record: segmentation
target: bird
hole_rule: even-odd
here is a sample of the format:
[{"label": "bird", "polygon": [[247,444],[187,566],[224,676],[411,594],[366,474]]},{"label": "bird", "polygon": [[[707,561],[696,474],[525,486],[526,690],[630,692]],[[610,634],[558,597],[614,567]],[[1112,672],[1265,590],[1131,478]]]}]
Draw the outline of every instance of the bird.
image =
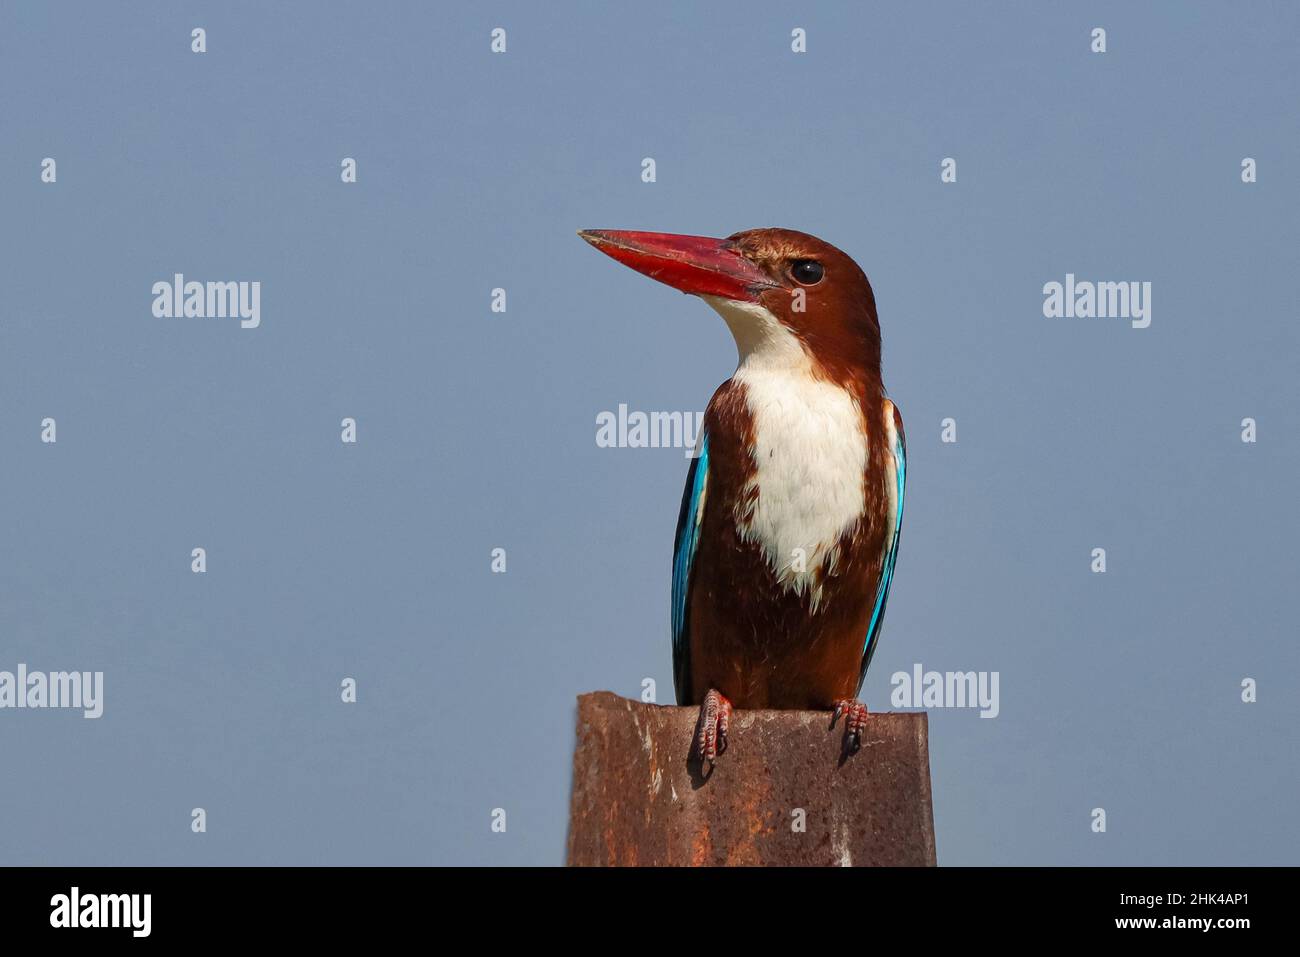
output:
[{"label": "bird", "polygon": [[632,230],[582,229],[578,235],[598,250],[648,277],[700,298],[722,317],[737,345],[737,367],[708,403],[687,476],[674,539],[671,612],[673,675],[678,704],[701,708],[691,752],[711,772],[726,747],[733,709],[790,709],[831,711],[830,729],[844,717],[844,755],[859,751],[869,712],[858,696],[878,643],[898,555],[906,477],[906,446],[902,417],[882,385],[880,328],[872,286],[851,256],[813,235],[785,228],[758,228],[735,233],[725,239]]}]

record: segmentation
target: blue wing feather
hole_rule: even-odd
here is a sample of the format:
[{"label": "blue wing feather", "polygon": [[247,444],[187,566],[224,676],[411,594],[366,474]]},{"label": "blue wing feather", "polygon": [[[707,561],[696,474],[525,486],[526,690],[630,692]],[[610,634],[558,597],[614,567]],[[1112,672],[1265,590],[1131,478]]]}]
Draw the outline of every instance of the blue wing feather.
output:
[{"label": "blue wing feather", "polygon": [[698,547],[708,469],[708,434],[703,432],[699,441],[699,454],[692,460],[683,496],[675,540],[672,588],[672,613],[673,662],[676,697],[679,704],[688,703],[691,692],[690,647],[686,607],[691,581],[691,572]]},{"label": "blue wing feather", "polygon": [[882,624],[898,553],[903,513],[906,478],[906,444],[900,416],[895,411],[895,442],[892,451],[895,465],[896,497],[895,528],[882,567],[876,598],[864,647],[859,683],[860,688],[875,650]]}]

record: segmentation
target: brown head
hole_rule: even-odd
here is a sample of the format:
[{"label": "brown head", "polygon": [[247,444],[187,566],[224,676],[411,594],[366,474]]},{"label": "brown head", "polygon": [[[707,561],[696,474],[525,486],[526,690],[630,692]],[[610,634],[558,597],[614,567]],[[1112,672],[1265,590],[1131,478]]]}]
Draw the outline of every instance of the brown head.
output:
[{"label": "brown head", "polygon": [[777,228],[742,231],[724,239],[632,231],[586,230],[579,234],[599,250],[634,269],[689,294],[700,295],[724,317],[736,339],[742,362],[797,364],[806,356],[808,372],[844,385],[865,398],[881,396],[880,333],[873,293],[866,275],[850,257],[825,241],[799,231]]}]

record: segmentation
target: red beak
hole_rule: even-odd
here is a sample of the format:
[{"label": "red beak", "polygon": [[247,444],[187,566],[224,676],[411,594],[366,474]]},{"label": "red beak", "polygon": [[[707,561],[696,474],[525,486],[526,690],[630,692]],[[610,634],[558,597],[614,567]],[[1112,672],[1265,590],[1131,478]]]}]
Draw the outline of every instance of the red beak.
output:
[{"label": "red beak", "polygon": [[755,301],[763,290],[777,286],[770,276],[738,252],[729,241],[711,238],[650,232],[611,230],[582,230],[579,235],[599,250],[639,272],[688,294],[716,296],[734,300]]}]

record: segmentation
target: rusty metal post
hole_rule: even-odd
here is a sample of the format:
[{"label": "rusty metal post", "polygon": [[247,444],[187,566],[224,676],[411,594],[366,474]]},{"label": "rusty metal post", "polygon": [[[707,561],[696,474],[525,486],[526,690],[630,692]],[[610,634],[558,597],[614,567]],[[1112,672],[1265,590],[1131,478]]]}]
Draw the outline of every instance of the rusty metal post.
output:
[{"label": "rusty metal post", "polygon": [[828,713],[796,711],[735,711],[728,748],[707,780],[702,777],[697,763],[688,760],[699,709],[657,706],[599,692],[579,696],[568,846],[569,865],[877,865],[932,866],[936,863],[929,767],[927,721],[925,713],[871,714],[859,753],[843,757],[842,722],[831,732]]}]

